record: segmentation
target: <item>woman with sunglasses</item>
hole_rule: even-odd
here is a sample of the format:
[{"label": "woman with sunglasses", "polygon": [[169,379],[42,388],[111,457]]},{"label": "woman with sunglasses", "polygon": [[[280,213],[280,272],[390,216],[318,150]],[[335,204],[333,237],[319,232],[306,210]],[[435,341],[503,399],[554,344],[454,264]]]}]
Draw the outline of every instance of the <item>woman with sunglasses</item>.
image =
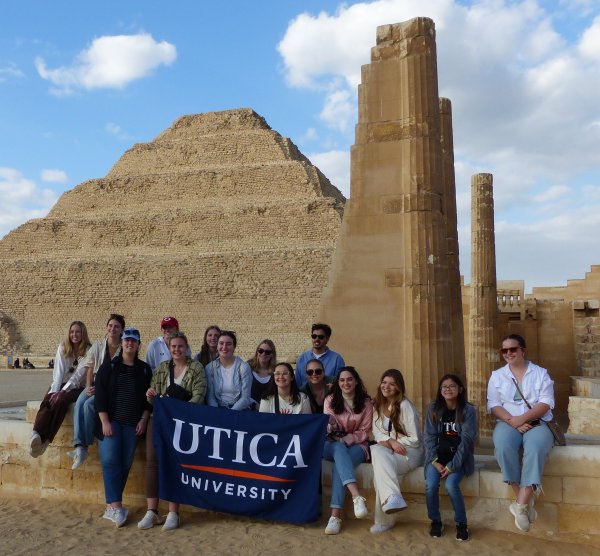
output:
[{"label": "woman with sunglasses", "polygon": [[325,398],[330,392],[334,379],[325,375],[325,370],[322,362],[317,359],[312,359],[307,362],[305,372],[307,379],[307,383],[302,387],[300,391],[307,395],[311,408],[312,413],[323,413],[324,403]]},{"label": "woman with sunglasses", "polygon": [[252,402],[252,409],[257,410],[268,387],[275,367],[276,359],[276,349],[274,344],[271,339],[266,339],[258,344],[254,357],[247,361],[252,371],[253,376],[251,392]]},{"label": "woman with sunglasses", "polygon": [[[160,363],[153,376],[150,387],[146,394],[148,400],[151,404],[156,396],[166,396],[188,402],[201,404],[205,403],[206,385],[206,378],[204,368],[201,363],[192,360],[188,357],[189,345],[186,335],[182,332],[172,332],[169,340],[170,360]],[[137,526],[141,529],[148,529],[163,522],[158,513],[159,500],[158,495],[158,462],[154,447],[152,435],[152,418],[149,419],[146,435],[146,484],[147,512]],[[171,530],[179,527],[179,504],[169,501],[169,509],[162,530]]]},{"label": "woman with sunglasses", "polygon": [[340,370],[333,385],[331,394],[326,397],[324,404],[324,414],[329,415],[328,434],[322,458],[333,462],[330,509],[331,514],[324,533],[331,535],[338,534],[341,528],[341,514],[346,494],[346,487],[352,496],[355,517],[360,519],[367,516],[366,500],[359,491],[354,471],[357,466],[369,460],[369,438],[372,427],[373,406],[360,376],[354,367],[344,366]]},{"label": "woman with sunglasses", "polygon": [[98,418],[95,432],[99,442],[99,453],[102,469],[106,502],[107,507],[103,517],[115,523],[117,527],[124,526],[129,511],[122,506],[122,497],[134,456],[138,439],[145,434],[151,409],[146,396],[152,377],[152,371],[148,364],[138,358],[141,337],[138,329],[128,328],[123,331],[121,342],[121,354],[112,360],[105,359],[97,373],[95,389],[95,401]]},{"label": "woman with sunglasses", "polygon": [[218,339],[221,333],[221,329],[217,325],[212,325],[207,327],[204,333],[203,343],[200,352],[196,355],[194,359],[202,364],[204,368],[212,361],[218,358],[218,354],[217,347]]},{"label": "woman with sunglasses", "polygon": [[453,374],[446,374],[440,379],[436,399],[428,406],[424,429],[426,497],[428,516],[431,521],[430,537],[442,537],[443,527],[439,506],[439,489],[441,481],[445,480],[445,488],[453,506],[456,529],[456,541],[466,541],[470,538],[464,501],[460,488],[460,483],[463,477],[472,474],[474,470],[474,450],[477,428],[475,407],[467,402],[466,390],[460,378]]},{"label": "woman with sunglasses", "polygon": [[552,410],[554,406],[554,395],[553,382],[546,369],[534,364],[526,359],[526,344],[524,338],[517,334],[511,334],[503,338],[500,351],[507,365],[492,373],[488,386],[487,399],[487,408],[497,420],[493,433],[495,456],[500,466],[504,481],[510,485],[516,497],[516,501],[510,505],[509,510],[514,517],[516,527],[522,531],[528,531],[532,522],[538,517],[534,505],[534,494],[539,495],[545,462],[554,444],[553,434],[544,422],[552,419]]},{"label": "woman with sunglasses", "polygon": [[86,327],[82,321],[74,321],[70,324],[67,338],[59,344],[55,358],[53,373],[53,380],[49,390],[42,401],[35,420],[31,437],[29,453],[35,458],[43,454],[56,435],[63,421],[69,406],[77,400],[83,389],[84,381],[80,378],[76,381],[70,381],[81,360],[91,345]]},{"label": "woman with sunglasses", "polygon": [[369,531],[373,533],[382,533],[394,527],[396,521],[392,515],[408,507],[401,493],[400,483],[403,476],[420,465],[423,457],[422,445],[418,412],[410,400],[406,397],[404,378],[398,369],[389,369],[382,374],[374,405],[373,422],[373,434],[376,444],[371,447],[371,454],[376,494],[374,518],[374,524]]},{"label": "woman with sunglasses", "polygon": [[292,366],[287,362],[277,364],[267,389],[260,403],[260,412],[265,413],[290,414],[311,414],[310,404],[306,395],[300,392],[295,381],[294,372]]},{"label": "woman with sunglasses", "polygon": [[251,402],[252,372],[249,365],[242,359],[234,354],[237,344],[237,339],[234,331],[222,331],[218,339],[217,348],[219,357],[208,364],[206,368],[206,373],[208,386],[207,395],[207,404],[214,407],[222,407],[235,410],[250,410]]}]

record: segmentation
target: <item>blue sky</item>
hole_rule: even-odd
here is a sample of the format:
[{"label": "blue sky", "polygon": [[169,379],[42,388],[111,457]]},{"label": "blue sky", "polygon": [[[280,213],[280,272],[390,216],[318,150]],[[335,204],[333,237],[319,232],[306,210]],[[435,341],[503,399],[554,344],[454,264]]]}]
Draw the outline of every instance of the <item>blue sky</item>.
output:
[{"label": "blue sky", "polygon": [[102,177],[133,143],[150,141],[181,115],[241,107],[253,107],[277,131],[293,140],[348,197],[349,191],[349,151],[357,118],[356,94],[361,64],[368,63],[376,26],[425,14],[436,21],[440,94],[452,99],[458,197],[461,271],[469,283],[470,176],[478,171],[494,173],[498,279],[525,279],[527,288],[540,285],[564,285],[569,278],[582,278],[592,264],[600,264],[596,238],[600,236],[600,0],[515,1],[381,0],[370,2],[294,1],[232,1],[225,3],[186,1],[22,2],[3,2],[3,30],[0,37],[0,237],[31,218],[44,216],[62,192],[87,179]]}]

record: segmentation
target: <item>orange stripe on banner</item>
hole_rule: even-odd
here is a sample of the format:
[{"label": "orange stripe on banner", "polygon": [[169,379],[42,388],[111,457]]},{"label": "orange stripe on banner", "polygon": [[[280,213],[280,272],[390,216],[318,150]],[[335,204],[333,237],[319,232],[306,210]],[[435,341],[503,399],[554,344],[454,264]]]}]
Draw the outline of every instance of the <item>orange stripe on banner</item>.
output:
[{"label": "orange stripe on banner", "polygon": [[227,469],[215,467],[188,465],[181,464],[182,467],[202,471],[223,475],[269,481],[274,482],[296,482],[295,480],[287,479],[261,474],[243,471]]}]

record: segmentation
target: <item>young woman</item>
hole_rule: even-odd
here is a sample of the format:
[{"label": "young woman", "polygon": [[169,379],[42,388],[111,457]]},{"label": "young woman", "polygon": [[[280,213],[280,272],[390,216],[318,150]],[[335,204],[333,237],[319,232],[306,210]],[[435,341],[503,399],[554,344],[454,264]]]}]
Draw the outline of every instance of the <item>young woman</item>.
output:
[{"label": "young woman", "polygon": [[405,395],[405,386],[402,374],[397,369],[389,369],[383,373],[375,401],[375,407],[373,417],[373,434],[376,444],[371,447],[371,454],[376,492],[374,524],[370,529],[372,533],[382,533],[392,528],[395,523],[394,517],[390,515],[405,509],[407,505],[401,493],[400,486],[401,477],[421,464],[423,455],[418,412],[415,407]]},{"label": "young woman", "polygon": [[352,495],[355,515],[358,519],[366,517],[368,513],[364,498],[358,489],[354,469],[369,458],[369,437],[372,426],[373,407],[360,376],[354,367],[346,366],[341,368],[333,385],[331,394],[325,398],[324,413],[330,416],[328,428],[328,437],[325,444],[323,458],[333,462],[332,480],[331,513],[325,532],[331,535],[339,533],[341,528],[341,513],[344,503],[347,488]]},{"label": "young woman", "polygon": [[217,346],[219,337],[221,333],[221,329],[217,325],[212,325],[207,327],[204,334],[203,343],[200,352],[196,355],[194,359],[202,364],[205,369],[208,364],[218,358]]},{"label": "young woman", "polygon": [[250,410],[251,398],[252,372],[248,364],[239,357],[234,355],[237,344],[235,333],[231,331],[222,331],[219,337],[217,347],[219,357],[208,364],[206,370],[208,387],[207,394],[207,404],[216,407],[223,407],[235,410]]},{"label": "young woman", "polygon": [[538,366],[526,359],[526,343],[522,336],[513,333],[502,340],[501,354],[506,362],[505,366],[493,372],[488,384],[487,407],[497,420],[493,433],[495,456],[500,466],[505,483],[510,484],[517,500],[508,507],[515,520],[515,526],[526,533],[537,516],[534,506],[534,492],[539,493],[545,462],[554,444],[553,434],[544,422],[551,419],[554,402],[553,382],[546,369]]},{"label": "young woman", "polygon": [[94,342],[76,371],[66,384],[65,388],[73,387],[85,379],[85,387],[77,399],[74,410],[74,450],[67,453],[74,459],[72,470],[79,468],[88,457],[88,447],[92,444],[96,417],[94,387],[95,376],[100,366],[105,359],[110,360],[120,353],[121,339],[121,334],[125,326],[124,316],[117,314],[111,314],[107,322],[105,338]]},{"label": "young woman", "polygon": [[257,410],[267,389],[275,367],[276,359],[276,349],[274,343],[269,339],[265,339],[258,345],[254,356],[247,361],[252,371],[253,376],[251,392],[252,402],[252,408]]},{"label": "young woman", "polygon": [[35,458],[43,454],[48,446],[53,440],[63,421],[70,404],[75,402],[83,389],[83,380],[69,381],[90,346],[87,329],[82,321],[73,321],[70,325],[67,338],[59,344],[55,358],[52,383],[48,392],[43,399],[35,420],[30,442],[30,455]]},{"label": "young woman", "polygon": [[113,361],[105,360],[97,373],[95,389],[95,402],[99,420],[96,425],[96,435],[99,441],[99,454],[102,468],[107,508],[103,517],[114,522],[118,528],[125,524],[128,512],[122,505],[122,496],[133,460],[138,438],[145,434],[151,407],[146,398],[146,394],[152,378],[152,372],[149,366],[138,357],[140,342],[140,332],[134,328],[128,328],[123,331],[121,344],[122,354]]},{"label": "young woman", "polygon": [[285,414],[311,414],[310,404],[306,395],[300,392],[295,381],[294,372],[292,366],[288,363],[278,363],[275,368],[272,379],[269,384],[263,398],[260,403],[259,412]]},{"label": "young woman", "polygon": [[335,378],[327,377],[322,362],[317,359],[312,359],[307,362],[306,369],[307,382],[300,391],[307,395],[310,403],[312,413],[323,413],[324,402],[325,398],[329,393]]},{"label": "young woman", "polygon": [[474,470],[474,449],[477,430],[476,413],[474,406],[468,403],[466,390],[460,378],[453,374],[446,374],[440,379],[436,399],[428,406],[424,429],[426,497],[428,516],[431,521],[430,533],[431,537],[441,537],[443,529],[439,507],[439,489],[441,480],[445,480],[445,486],[454,510],[454,519],[456,526],[456,540],[465,541],[470,538],[464,501],[460,488],[460,483],[463,477],[472,474]]},{"label": "young woman", "polygon": [[[182,332],[174,332],[168,342],[172,360],[163,362],[157,368],[152,378],[151,385],[146,394],[148,400],[151,404],[156,396],[168,396],[192,403],[205,403],[206,385],[206,377],[202,364],[192,360],[187,356],[189,345],[186,335]],[[159,501],[158,494],[158,463],[154,448],[152,433],[152,419],[149,420],[146,435],[146,482],[147,512],[137,526],[141,529],[149,529],[154,526],[162,523],[158,510]],[[163,526],[163,530],[171,530],[179,527],[179,503],[169,502],[169,510]]]}]

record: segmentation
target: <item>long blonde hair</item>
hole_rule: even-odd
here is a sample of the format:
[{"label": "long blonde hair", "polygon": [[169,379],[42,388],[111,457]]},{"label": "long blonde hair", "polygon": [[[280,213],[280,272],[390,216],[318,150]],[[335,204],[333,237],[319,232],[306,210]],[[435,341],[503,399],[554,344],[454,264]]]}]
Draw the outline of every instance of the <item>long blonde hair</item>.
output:
[{"label": "long blonde hair", "polygon": [[[83,356],[91,345],[85,324],[81,321],[75,320],[69,326],[67,337],[63,342],[63,349],[65,357],[79,357]],[[70,331],[74,325],[78,325],[81,330],[81,341],[77,349],[72,343],[70,337]]]}]

